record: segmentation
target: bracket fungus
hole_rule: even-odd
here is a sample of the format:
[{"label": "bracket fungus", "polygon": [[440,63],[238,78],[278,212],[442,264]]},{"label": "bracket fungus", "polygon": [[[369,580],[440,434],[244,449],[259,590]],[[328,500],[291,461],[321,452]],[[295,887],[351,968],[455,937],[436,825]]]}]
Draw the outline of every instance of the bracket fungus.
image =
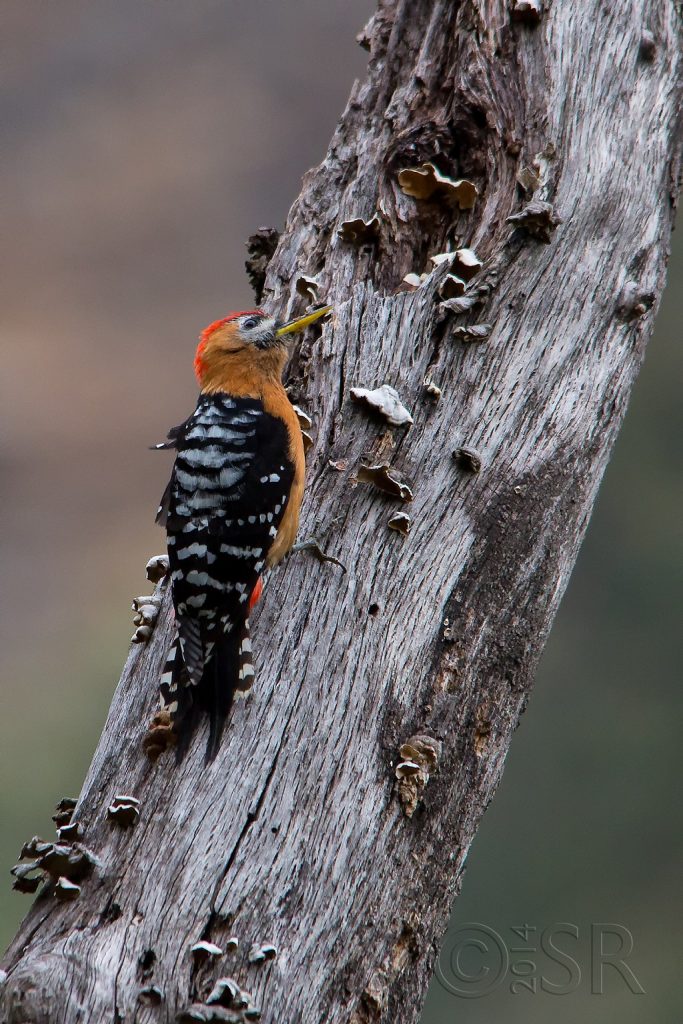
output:
[{"label": "bracket fungus", "polygon": [[367,407],[380,415],[392,426],[409,426],[414,422],[410,413],[402,403],[397,391],[388,384],[384,384],[374,390],[369,390],[361,387],[351,388],[350,393],[354,401]]},{"label": "bracket fungus", "polygon": [[[76,884],[82,882],[90,874],[97,863],[97,858],[80,843],[52,843],[35,836],[23,846],[20,855],[20,862],[10,870],[15,879],[14,888],[21,892],[35,892],[42,881],[50,879],[55,885],[55,894],[57,894],[56,885],[63,881]],[[62,898],[76,898],[78,892],[68,889],[70,895]],[[65,886],[61,888],[66,891]]]},{"label": "bracket fungus", "polygon": [[65,877],[59,877],[55,885],[54,894],[57,899],[64,902],[70,902],[78,898],[81,892],[81,886],[70,881]]},{"label": "bracket fungus", "polygon": [[116,795],[107,809],[107,817],[114,823],[123,828],[127,828],[136,824],[140,815],[140,801],[134,797],[125,795]]},{"label": "bracket fungus", "polygon": [[220,1005],[230,1008],[240,1008],[240,1003],[243,1003],[242,997],[242,990],[236,981],[229,977],[223,977],[218,979],[205,1002],[210,1005]]},{"label": "bracket fungus", "polygon": [[466,281],[454,274],[449,273],[443,279],[437,288],[437,292],[440,298],[447,300],[463,296],[466,290]]},{"label": "bracket fungus", "polygon": [[510,5],[510,12],[513,20],[535,25],[540,22],[543,14],[543,4],[542,0],[511,0]]},{"label": "bracket fungus", "polygon": [[483,264],[477,255],[475,251],[469,248],[462,248],[455,251],[453,258],[452,268],[456,275],[468,283],[481,269]]},{"label": "bracket fungus", "polygon": [[560,217],[554,211],[552,204],[533,198],[521,211],[508,217],[506,222],[523,229],[530,235],[547,244],[551,241],[552,234],[562,221]]},{"label": "bracket fungus", "polygon": [[458,326],[453,329],[453,336],[467,343],[480,343],[486,341],[490,335],[492,330],[492,325],[488,324],[478,324],[467,326]]},{"label": "bracket fungus", "polygon": [[68,825],[70,822],[74,811],[77,805],[77,799],[73,798],[62,798],[56,806],[55,813],[52,818],[58,828]]},{"label": "bracket fungus", "polygon": [[41,868],[39,860],[16,864],[10,872],[14,878],[13,887],[15,891],[26,894],[31,894],[35,893],[40,885],[45,880],[45,871]]},{"label": "bracket fungus", "polygon": [[233,978],[223,977],[217,980],[213,988],[203,1004],[193,1004],[184,1014],[179,1016],[178,1020],[220,1021],[234,1022],[232,1024],[243,1024],[244,1021],[257,1020],[261,1017],[261,1009],[256,1006],[250,993],[243,989]]},{"label": "bracket fungus", "polygon": [[529,199],[539,187],[541,183],[541,179],[537,169],[533,166],[525,166],[520,169],[516,176],[517,183]]},{"label": "bracket fungus", "polygon": [[205,940],[200,940],[191,947],[191,951],[193,958],[197,964],[202,964],[214,959],[223,956],[223,949],[215,944]]},{"label": "bracket fungus", "polygon": [[153,557],[146,563],[146,575],[148,580],[154,583],[158,583],[168,575],[169,571],[169,560],[167,555],[158,555]]},{"label": "bracket fungus", "polygon": [[163,999],[163,993],[159,987],[154,985],[151,985],[141,989],[138,993],[138,1000],[142,1005],[149,1006],[156,1006],[160,1005]]},{"label": "bracket fungus", "polygon": [[320,285],[316,278],[305,274],[301,274],[296,278],[295,285],[296,292],[306,298],[312,303],[318,301],[318,292]]},{"label": "bracket fungus", "polygon": [[357,218],[345,221],[341,225],[337,233],[341,240],[348,243],[359,246],[373,244],[376,240],[378,236],[380,224],[379,217],[375,215],[369,220],[365,220],[361,218]]},{"label": "bracket fungus", "polygon": [[403,810],[407,817],[412,817],[431,774],[437,770],[442,750],[442,743],[429,735],[418,734],[411,737],[399,747],[399,754],[401,759],[395,769],[395,775],[398,781],[398,794]]},{"label": "bracket fungus", "polygon": [[386,463],[370,465],[361,462],[356,474],[356,482],[370,483],[382,491],[405,502],[413,500],[413,493],[410,487],[401,480],[396,470]]},{"label": "bracket fungus", "polygon": [[268,943],[263,945],[253,944],[249,951],[248,958],[249,963],[254,964],[261,963],[274,960],[277,956],[277,948],[272,944]]},{"label": "bracket fungus", "polygon": [[456,297],[439,303],[438,307],[438,314],[440,319],[444,319],[448,314],[459,315],[472,309],[476,306],[481,304],[481,299],[478,295],[474,294],[466,294],[460,297]]},{"label": "bracket fungus", "polygon": [[464,447],[460,447],[453,451],[452,455],[459,468],[471,473],[476,474],[480,472],[482,465],[482,461],[480,455],[472,449]]},{"label": "bracket fungus", "polygon": [[407,536],[411,527],[411,518],[406,512],[395,512],[389,519],[387,524],[389,529],[398,532],[404,536]]},{"label": "bracket fungus", "polygon": [[434,402],[438,402],[442,395],[442,390],[429,378],[424,378],[423,385],[426,393]]},{"label": "bracket fungus", "polygon": [[429,276],[426,274],[418,274],[414,272],[410,272],[403,277],[402,282],[406,287],[406,290],[413,291],[420,287]]},{"label": "bracket fungus", "polygon": [[401,169],[398,175],[398,182],[404,194],[419,200],[441,199],[452,203],[458,206],[460,210],[467,210],[472,209],[479,194],[476,185],[467,179],[455,179],[443,174],[431,163],[427,162],[418,167]]},{"label": "bracket fungus", "polygon": [[170,714],[167,710],[161,710],[156,712],[151,720],[143,741],[143,748],[147,757],[154,763],[167,750],[174,746],[177,740]]},{"label": "bracket fungus", "polygon": [[298,419],[300,427],[304,430],[309,430],[313,424],[311,417],[302,409],[297,405],[293,405],[294,411]]},{"label": "bracket fungus", "polygon": [[80,824],[77,822],[70,822],[70,823],[57,828],[57,837],[59,843],[72,843],[80,838]]},{"label": "bracket fungus", "polygon": [[135,597],[132,604],[132,609],[135,613],[133,623],[137,628],[130,640],[134,643],[143,643],[148,641],[153,631],[153,627],[158,617],[161,601],[160,597],[153,595]]},{"label": "bracket fungus", "polygon": [[429,262],[432,264],[433,268],[437,268],[443,264],[452,261],[455,252],[450,252],[438,253],[429,257]]}]

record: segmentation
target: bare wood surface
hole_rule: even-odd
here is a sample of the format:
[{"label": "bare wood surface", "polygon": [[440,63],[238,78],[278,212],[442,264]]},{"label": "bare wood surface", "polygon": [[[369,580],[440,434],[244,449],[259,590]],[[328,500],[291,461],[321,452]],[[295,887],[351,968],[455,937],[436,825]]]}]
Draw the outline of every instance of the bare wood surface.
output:
[{"label": "bare wood surface", "polygon": [[[58,901],[50,889],[38,897],[5,958],[0,1017],[14,1024],[95,1021],[243,1020],[245,1011],[205,1003],[217,979],[231,976],[270,1022],[416,1022],[471,839],[499,780],[509,742],[527,700],[539,655],[575,559],[598,486],[650,334],[663,284],[679,174],[677,17],[673,0],[548,5],[537,23],[492,0],[470,3],[384,0],[362,39],[371,50],[368,80],[355,88],[322,165],[307,175],[267,273],[263,304],[287,314],[303,309],[307,275],[336,310],[333,322],[299,346],[290,368],[293,392],[314,421],[302,537],[314,535],[348,570],[299,552],[271,576],[253,629],[258,678],[251,696],[234,711],[218,758],[205,768],[201,735],[179,770],[168,755],[151,767],[140,752],[171,630],[168,594],[149,644],[132,648],[74,817],[96,862],[75,901]],[[484,265],[468,287],[478,304],[462,315],[438,309],[448,265],[442,262],[415,290],[405,291],[403,277],[431,270],[428,257],[461,246],[474,249]],[[426,201],[404,194],[398,172],[432,161],[444,176],[474,182],[479,194],[472,210],[459,210],[443,189]],[[350,387],[374,388],[392,385],[415,420],[408,428],[384,424],[349,399]],[[360,465],[389,464],[414,497],[409,503],[354,480]],[[126,829],[106,815],[116,794],[140,800],[140,820]],[[200,961],[190,950],[200,939],[218,945],[224,954]],[[492,329],[483,342],[465,340],[457,328],[485,324]],[[408,536],[387,527],[397,510],[411,516]],[[278,954],[252,964],[248,952],[273,944]],[[442,390],[440,401],[425,388],[425,378]],[[395,778],[400,759],[414,763]]]}]

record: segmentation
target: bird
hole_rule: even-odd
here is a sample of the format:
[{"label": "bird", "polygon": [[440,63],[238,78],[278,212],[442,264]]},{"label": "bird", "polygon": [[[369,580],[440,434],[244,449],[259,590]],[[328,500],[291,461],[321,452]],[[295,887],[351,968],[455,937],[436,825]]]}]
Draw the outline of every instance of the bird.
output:
[{"label": "bird", "polygon": [[154,449],[175,451],[174,466],[155,521],[166,528],[169,565],[176,628],[159,684],[159,705],[143,744],[152,761],[168,746],[175,745],[177,762],[183,759],[203,712],[210,718],[205,762],[214,760],[235,695],[250,689],[254,678],[248,613],[262,593],[261,573],[277,564],[294,546],[304,490],[304,448],[299,420],[282,383],[289,334],[302,330],[332,311],[327,305],[282,324],[262,309],[233,312],[209,325],[201,333],[193,365],[200,391],[194,412]]}]

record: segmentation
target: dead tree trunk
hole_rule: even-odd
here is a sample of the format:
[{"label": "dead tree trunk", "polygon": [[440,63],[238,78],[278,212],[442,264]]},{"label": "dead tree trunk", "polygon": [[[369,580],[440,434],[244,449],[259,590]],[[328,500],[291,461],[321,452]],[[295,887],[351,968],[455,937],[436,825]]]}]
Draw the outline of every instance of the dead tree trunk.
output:
[{"label": "dead tree trunk", "polygon": [[[415,1024],[473,834],[500,778],[511,735],[525,706],[537,661],[576,556],[601,476],[640,365],[664,280],[679,168],[677,17],[673,0],[555,3],[490,0],[384,0],[360,40],[371,51],[368,80],[356,86],[322,165],[308,174],[266,275],[264,303],[279,312],[299,312],[311,295],[335,303],[334,321],[297,350],[291,368],[292,388],[314,422],[302,536],[315,534],[349,571],[299,553],[271,577],[254,630],[258,677],[252,695],[233,712],[218,759],[205,769],[201,735],[180,769],[168,755],[152,768],[140,752],[170,631],[168,593],[151,642],[131,651],[75,814],[82,842],[98,860],[72,903],[44,889],[6,956],[1,1017],[11,1022],[243,1020],[255,1011],[206,1002],[218,978],[230,977],[251,994],[267,1022]],[[412,426],[392,427],[349,400],[351,386],[394,386],[415,420]],[[140,800],[140,820],[126,830],[107,817],[107,806],[121,793]],[[360,463],[390,466],[393,496],[358,478]],[[408,536],[386,527],[397,510],[412,520]],[[70,873],[65,851],[54,853],[53,874]],[[430,263],[430,256],[473,248],[483,267],[469,253]]]}]

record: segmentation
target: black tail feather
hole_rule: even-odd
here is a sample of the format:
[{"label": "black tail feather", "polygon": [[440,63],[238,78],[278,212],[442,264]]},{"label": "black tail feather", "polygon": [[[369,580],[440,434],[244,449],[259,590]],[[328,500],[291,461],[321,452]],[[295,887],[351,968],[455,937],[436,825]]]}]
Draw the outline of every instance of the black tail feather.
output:
[{"label": "black tail feather", "polygon": [[167,745],[175,745],[176,763],[180,764],[188,751],[193,735],[200,723],[204,713],[208,713],[210,725],[206,751],[206,763],[213,761],[219,749],[226,719],[232,707],[236,692],[242,695],[251,687],[254,675],[251,654],[251,645],[248,619],[238,627],[233,627],[218,640],[213,639],[207,647],[210,651],[198,682],[193,683],[183,658],[183,648],[177,632],[168,654],[160,685],[160,711],[166,713],[169,723],[167,730],[170,737]]},{"label": "black tail feather", "polygon": [[238,631],[233,629],[217,643],[205,668],[198,691],[197,698],[209,715],[210,726],[205,759],[207,764],[214,759],[219,749],[225,722],[232,706],[238,677],[240,637]]}]

